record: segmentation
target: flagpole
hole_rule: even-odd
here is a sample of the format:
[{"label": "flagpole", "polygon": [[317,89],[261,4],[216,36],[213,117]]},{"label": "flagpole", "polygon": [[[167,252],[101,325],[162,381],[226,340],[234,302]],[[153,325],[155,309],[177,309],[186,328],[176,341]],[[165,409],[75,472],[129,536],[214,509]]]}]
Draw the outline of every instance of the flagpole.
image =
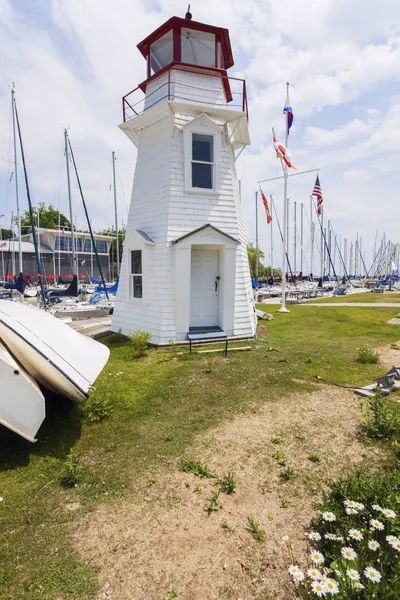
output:
[{"label": "flagpole", "polygon": [[283,213],[283,223],[282,227],[283,231],[282,248],[282,256],[281,279],[281,283],[282,301],[281,308],[276,312],[285,313],[291,312],[286,308],[285,304],[286,288],[286,238],[287,216],[287,184],[288,174],[287,167],[281,159],[282,166],[284,174],[284,190]]},{"label": "flagpole", "polygon": [[324,270],[323,266],[324,264],[324,254],[323,235],[324,237],[323,230],[323,208],[321,206],[320,224],[321,232],[321,236],[320,257],[320,276],[323,280]]},{"label": "flagpole", "polygon": [[297,238],[297,203],[295,200],[294,205],[294,261],[293,259],[294,267],[294,276],[296,279],[297,265],[297,250],[296,246]]},{"label": "flagpole", "polygon": [[[271,221],[271,276],[273,279],[273,221]],[[273,213],[273,198],[272,194],[270,194],[271,212],[272,215]]]},{"label": "flagpole", "polygon": [[[288,201],[287,194],[288,172],[288,168],[281,157],[281,162],[283,170],[284,182],[283,216],[283,223],[282,227],[283,231],[282,250],[282,258],[281,281],[281,293],[282,291],[281,307],[277,312],[284,313],[290,312],[286,307],[286,248],[287,242],[286,238],[287,234],[287,205]],[[288,137],[289,133],[288,118],[285,114],[286,129],[285,142],[285,147],[288,148]],[[289,82],[286,83],[287,91],[287,95],[288,97],[289,86]]]},{"label": "flagpole", "polygon": [[255,206],[256,228],[256,254],[255,275],[255,280],[256,292],[258,289],[258,256],[259,252],[258,245],[258,205],[257,207],[258,201],[258,191],[256,191],[255,194]]}]

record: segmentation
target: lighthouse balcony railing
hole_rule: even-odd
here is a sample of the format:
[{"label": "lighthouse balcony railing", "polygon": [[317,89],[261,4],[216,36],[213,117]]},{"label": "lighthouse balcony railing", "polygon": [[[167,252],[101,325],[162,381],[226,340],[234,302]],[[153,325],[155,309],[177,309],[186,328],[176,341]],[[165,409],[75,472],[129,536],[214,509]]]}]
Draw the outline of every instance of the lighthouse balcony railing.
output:
[{"label": "lighthouse balcony railing", "polygon": [[[163,74],[157,73],[157,79],[146,82],[146,87],[141,84],[122,98],[123,120],[125,122],[141,114],[152,107],[166,101],[173,101],[206,105],[244,112],[248,119],[248,107],[246,85],[245,80],[224,75],[220,71],[214,72],[207,70],[194,68],[191,64],[185,68],[181,65],[166,70]],[[175,76],[174,71],[185,71],[192,74],[196,73],[203,76],[200,84],[196,84],[196,77],[187,80]],[[142,95],[145,89],[147,94]]]}]

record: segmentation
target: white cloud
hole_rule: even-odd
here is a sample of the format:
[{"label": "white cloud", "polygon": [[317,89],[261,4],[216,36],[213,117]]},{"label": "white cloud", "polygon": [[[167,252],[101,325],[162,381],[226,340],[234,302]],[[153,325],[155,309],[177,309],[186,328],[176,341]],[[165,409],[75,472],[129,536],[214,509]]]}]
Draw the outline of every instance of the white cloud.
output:
[{"label": "white cloud", "polygon": [[[380,174],[385,173],[384,190],[380,197],[380,220],[395,241],[397,232],[393,219],[386,219],[397,199],[397,181],[400,128],[400,37],[398,0],[365,1],[331,0],[247,0],[204,1],[191,9],[196,20],[229,28],[234,56],[241,69],[231,74],[246,77],[249,92],[252,147],[239,158],[238,173],[243,179],[243,200],[247,230],[254,240],[254,193],[258,179],[280,175],[280,166],[271,147],[271,126],[275,126],[279,135],[283,135],[282,109],[285,96],[285,82],[290,81],[295,120],[290,142],[294,162],[301,170],[320,166],[327,211],[349,239],[362,219],[366,240],[378,224],[364,218],[366,206],[372,207],[380,190],[375,184]],[[46,200],[66,207],[62,128],[68,125],[85,194],[96,228],[112,223],[112,203],[108,191],[111,178],[111,149],[116,151],[125,194],[129,199],[136,152],[133,146],[117,127],[121,119],[121,97],[145,78],[145,62],[136,48],[138,42],[174,14],[183,15],[186,7],[176,0],[163,3],[152,0],[116,0],[112,2],[57,0],[45,3],[30,3],[19,13],[10,0],[0,0],[0,75],[4,85],[0,92],[0,158],[9,158],[10,106],[8,83],[14,80],[17,86],[17,98],[34,201]],[[307,205],[315,174],[293,178],[289,187],[293,201]],[[2,161],[0,165],[0,213],[11,209],[13,196],[8,184],[9,164]],[[278,199],[281,195],[280,182],[270,186]],[[127,213],[120,193],[120,216]],[[262,236],[266,251],[269,244],[267,231]],[[83,220],[74,189],[78,219]]]}]

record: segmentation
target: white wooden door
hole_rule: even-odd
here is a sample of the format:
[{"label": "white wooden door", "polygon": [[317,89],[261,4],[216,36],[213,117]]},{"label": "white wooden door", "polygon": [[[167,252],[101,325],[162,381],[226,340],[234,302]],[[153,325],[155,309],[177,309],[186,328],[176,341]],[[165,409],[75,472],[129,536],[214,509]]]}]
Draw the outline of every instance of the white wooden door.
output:
[{"label": "white wooden door", "polygon": [[190,323],[190,327],[203,327],[218,326],[219,283],[219,270],[218,266],[219,262],[219,254],[218,250],[204,250],[192,249],[191,254],[191,288]]}]

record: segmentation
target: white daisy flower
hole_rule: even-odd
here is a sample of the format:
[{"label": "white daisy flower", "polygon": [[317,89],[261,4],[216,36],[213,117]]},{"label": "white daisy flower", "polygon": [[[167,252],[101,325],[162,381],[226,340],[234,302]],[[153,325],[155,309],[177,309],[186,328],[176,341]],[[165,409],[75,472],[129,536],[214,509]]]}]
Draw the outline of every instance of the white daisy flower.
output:
[{"label": "white daisy flower", "polygon": [[306,573],[308,577],[309,577],[314,580],[319,580],[322,578],[322,574],[321,573],[318,569],[314,568],[309,568]]},{"label": "white daisy flower", "polygon": [[343,542],[344,540],[345,539],[341,536],[336,536],[336,541]]},{"label": "white daisy flower", "polygon": [[384,529],[384,527],[383,523],[378,520],[374,519],[371,519],[370,522],[370,524],[373,529],[382,530]]},{"label": "white daisy flower", "polygon": [[372,540],[368,542],[368,546],[370,550],[376,551],[380,546],[380,545],[376,540]]},{"label": "white daisy flower", "polygon": [[360,511],[364,510],[365,509],[365,505],[363,503],[357,502],[356,503],[355,508]]},{"label": "white daisy flower", "polygon": [[363,534],[358,530],[354,529],[350,529],[349,532],[349,536],[353,539],[359,541],[363,540]]},{"label": "white daisy flower", "polygon": [[341,549],[341,553],[342,555],[345,559],[350,561],[355,559],[357,556],[356,552],[351,548],[349,547],[344,547]]},{"label": "white daisy flower", "polygon": [[288,573],[291,575],[294,575],[300,571],[299,567],[296,565],[290,565],[288,569]]},{"label": "white daisy flower", "polygon": [[304,581],[304,575],[302,571],[300,570],[295,574],[293,576],[293,580],[298,583]]},{"label": "white daisy flower", "polygon": [[356,509],[350,508],[346,508],[345,510],[346,514],[350,515],[354,515],[358,514],[358,511]]},{"label": "white daisy flower", "polygon": [[342,503],[347,507],[352,508],[356,508],[356,502],[351,500],[346,500]]},{"label": "white daisy flower", "polygon": [[394,548],[392,549],[398,550],[396,551],[400,552],[400,540],[398,539],[397,539],[389,544]]},{"label": "white daisy flower", "polygon": [[359,582],[355,582],[354,585],[355,589],[359,589],[360,590],[365,588],[365,586]]},{"label": "white daisy flower", "polygon": [[317,532],[311,531],[308,535],[308,537],[310,540],[317,541],[321,540],[321,535]]},{"label": "white daisy flower", "polygon": [[318,581],[313,581],[311,584],[312,591],[319,597],[326,596],[327,592],[327,588],[325,583]]},{"label": "white daisy flower", "polygon": [[324,536],[324,538],[329,540],[333,541],[337,540],[337,536],[335,534],[331,533],[325,533]]},{"label": "white daisy flower", "polygon": [[364,575],[371,581],[375,583],[378,583],[381,579],[381,574],[377,570],[372,567],[366,567],[364,570]]},{"label": "white daisy flower", "polygon": [[398,539],[397,537],[392,535],[388,535],[387,537],[386,535],[386,540],[391,544],[393,542],[397,541]]},{"label": "white daisy flower", "polygon": [[387,509],[383,508],[382,511],[381,511],[384,516],[388,518],[392,518],[392,519],[396,518],[396,514],[393,510],[389,509]]},{"label": "white daisy flower", "polygon": [[313,563],[318,564],[324,563],[324,557],[322,553],[316,550],[311,550],[310,558]]},{"label": "white daisy flower", "polygon": [[331,522],[336,521],[336,516],[331,512],[325,512],[322,514],[322,518],[326,521],[327,521]]},{"label": "white daisy flower", "polygon": [[372,506],[373,510],[380,511],[382,511],[382,507],[378,506],[380,505],[374,504]]},{"label": "white daisy flower", "polygon": [[339,587],[338,583],[334,580],[329,578],[325,585],[329,594],[334,595],[338,594],[339,592]]},{"label": "white daisy flower", "polygon": [[347,575],[350,579],[354,581],[358,581],[360,578],[360,576],[357,570],[353,569],[350,569],[346,571]]}]

